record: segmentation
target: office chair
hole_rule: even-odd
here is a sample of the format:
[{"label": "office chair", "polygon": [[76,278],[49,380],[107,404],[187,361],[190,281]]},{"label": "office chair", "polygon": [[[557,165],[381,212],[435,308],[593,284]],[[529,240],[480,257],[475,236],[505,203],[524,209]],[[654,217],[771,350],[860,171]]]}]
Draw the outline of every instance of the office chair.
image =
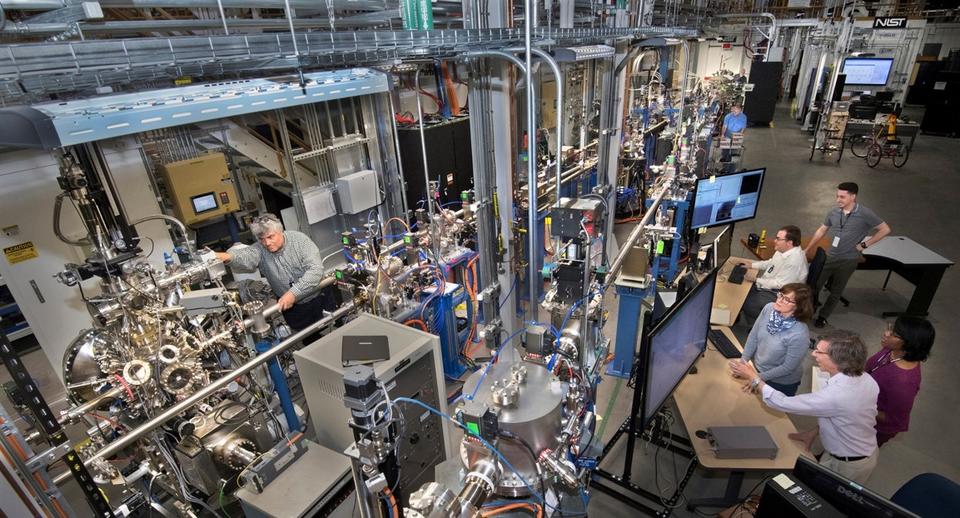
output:
[{"label": "office chair", "polygon": [[938,474],[932,473],[924,473],[914,477],[906,483],[892,496],[891,501],[925,518],[936,517],[953,517],[960,516],[960,485]]}]

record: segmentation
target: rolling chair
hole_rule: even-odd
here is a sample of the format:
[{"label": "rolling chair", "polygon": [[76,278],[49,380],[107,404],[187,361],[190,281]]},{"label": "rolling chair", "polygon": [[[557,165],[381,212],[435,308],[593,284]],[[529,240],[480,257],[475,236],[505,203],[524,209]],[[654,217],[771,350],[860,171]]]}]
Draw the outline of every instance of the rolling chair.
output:
[{"label": "rolling chair", "polygon": [[960,485],[940,475],[933,473],[924,473],[914,477],[906,483],[892,496],[891,501],[925,518],[938,517],[953,517],[960,516]]}]

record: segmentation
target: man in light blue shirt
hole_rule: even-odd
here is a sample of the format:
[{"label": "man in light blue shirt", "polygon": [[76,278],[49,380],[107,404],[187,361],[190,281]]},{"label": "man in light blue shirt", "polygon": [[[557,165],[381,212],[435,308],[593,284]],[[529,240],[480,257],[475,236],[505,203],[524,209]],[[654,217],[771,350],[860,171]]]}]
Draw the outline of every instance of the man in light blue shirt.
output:
[{"label": "man in light blue shirt", "polygon": [[[736,133],[741,133],[745,130],[747,123],[747,119],[746,115],[742,113],[742,107],[738,102],[731,106],[730,112],[724,116],[721,134],[723,139],[730,139]],[[722,149],[722,161],[726,162],[730,161],[731,149]]]},{"label": "man in light blue shirt", "polygon": [[731,138],[734,133],[741,133],[745,130],[747,123],[747,119],[746,115],[742,113],[742,106],[738,103],[732,105],[731,110],[723,119],[722,134],[724,138]]}]

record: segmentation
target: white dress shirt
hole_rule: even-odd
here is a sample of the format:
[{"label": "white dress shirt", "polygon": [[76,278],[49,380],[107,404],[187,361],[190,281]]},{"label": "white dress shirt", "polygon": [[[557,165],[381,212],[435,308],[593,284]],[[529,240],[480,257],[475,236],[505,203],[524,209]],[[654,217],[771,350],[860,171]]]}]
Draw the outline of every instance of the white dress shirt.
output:
[{"label": "white dress shirt", "polygon": [[770,407],[784,412],[818,417],[821,441],[825,449],[835,456],[848,457],[869,456],[877,449],[876,434],[877,399],[880,389],[871,375],[849,376],[839,372],[830,378],[819,391],[789,397],[764,383],[762,391],[763,401]]},{"label": "white dress shirt", "polygon": [[784,284],[805,282],[808,274],[808,266],[802,247],[796,246],[784,253],[777,251],[769,260],[752,262],[751,267],[762,271],[755,282],[758,288],[770,290],[779,290]]}]

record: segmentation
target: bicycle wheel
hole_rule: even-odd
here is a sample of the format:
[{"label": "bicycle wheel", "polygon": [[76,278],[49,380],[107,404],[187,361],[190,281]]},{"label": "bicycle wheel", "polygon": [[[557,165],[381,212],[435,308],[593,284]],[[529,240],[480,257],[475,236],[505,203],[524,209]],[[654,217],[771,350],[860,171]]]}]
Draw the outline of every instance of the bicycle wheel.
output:
[{"label": "bicycle wheel", "polygon": [[909,157],[909,147],[902,145],[898,151],[892,158],[893,163],[895,167],[899,168],[903,167],[906,163]]},{"label": "bicycle wheel", "polygon": [[866,163],[868,167],[872,168],[876,167],[879,163],[883,155],[882,147],[878,144],[874,143],[868,147],[865,159]]},{"label": "bicycle wheel", "polygon": [[853,155],[859,158],[866,158],[868,148],[872,141],[868,139],[863,135],[856,135],[849,138],[850,150]]}]

